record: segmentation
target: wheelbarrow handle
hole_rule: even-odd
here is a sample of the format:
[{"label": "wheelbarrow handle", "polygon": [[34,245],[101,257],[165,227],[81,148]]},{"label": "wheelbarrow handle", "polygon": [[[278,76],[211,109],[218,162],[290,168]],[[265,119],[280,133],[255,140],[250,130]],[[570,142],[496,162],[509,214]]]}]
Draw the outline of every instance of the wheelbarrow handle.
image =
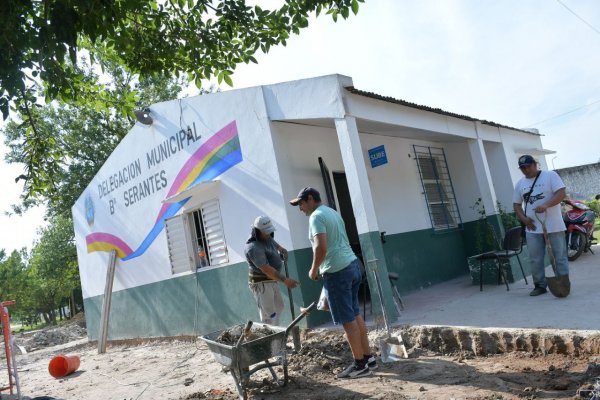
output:
[{"label": "wheelbarrow handle", "polygon": [[302,311],[286,328],[285,332],[286,336],[287,336],[293,327],[303,318],[315,307],[317,303],[316,302],[312,302],[308,307],[302,309]]}]

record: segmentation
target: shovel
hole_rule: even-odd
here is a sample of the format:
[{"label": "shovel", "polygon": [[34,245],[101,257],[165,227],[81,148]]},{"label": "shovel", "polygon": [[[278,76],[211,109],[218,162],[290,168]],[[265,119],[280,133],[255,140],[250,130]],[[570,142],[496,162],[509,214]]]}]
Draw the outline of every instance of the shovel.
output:
[{"label": "shovel", "polygon": [[[549,238],[546,225],[547,214],[545,210],[544,213],[536,213],[536,217],[541,224],[543,229],[544,240],[546,245],[546,249],[548,253],[555,277],[546,277],[548,288],[555,297],[562,298],[567,297],[570,292],[570,281],[568,275],[560,276],[559,277],[556,265],[556,261]],[[539,214],[543,214],[543,218],[540,218]]]},{"label": "shovel", "polygon": [[378,339],[378,342],[381,354],[381,359],[383,363],[389,363],[398,361],[402,358],[409,358],[402,338],[400,334],[397,336],[392,336],[383,300],[383,294],[377,267],[376,260],[370,260],[375,265],[372,269],[376,283],[378,296],[381,304],[385,329],[386,333]]},{"label": "shovel", "polygon": [[[297,327],[293,329],[292,334],[294,350],[297,352],[300,351],[301,346],[300,339],[300,333]],[[291,316],[293,321],[296,318],[294,310],[293,298],[291,289],[287,287]],[[287,260],[283,259],[284,264],[285,274],[286,278],[289,278],[289,274],[288,269]]]}]

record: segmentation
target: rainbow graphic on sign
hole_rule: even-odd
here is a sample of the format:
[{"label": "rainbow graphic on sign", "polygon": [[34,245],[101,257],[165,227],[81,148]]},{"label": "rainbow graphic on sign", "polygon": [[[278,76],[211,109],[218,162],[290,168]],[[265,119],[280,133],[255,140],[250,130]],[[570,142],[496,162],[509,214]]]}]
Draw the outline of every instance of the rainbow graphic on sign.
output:
[{"label": "rainbow graphic on sign", "polygon": [[[214,179],[235,165],[242,161],[242,156],[236,122],[232,121],[206,141],[185,163],[175,178],[169,190],[166,199],[200,183]],[[142,255],[153,242],[164,227],[164,220],[174,216],[190,198],[190,196],[176,203],[164,203],[155,220],[155,224],[140,245],[134,250],[118,237],[109,233],[96,232],[86,235],[87,253],[98,251],[110,251],[115,250],[118,257],[125,261]]]}]

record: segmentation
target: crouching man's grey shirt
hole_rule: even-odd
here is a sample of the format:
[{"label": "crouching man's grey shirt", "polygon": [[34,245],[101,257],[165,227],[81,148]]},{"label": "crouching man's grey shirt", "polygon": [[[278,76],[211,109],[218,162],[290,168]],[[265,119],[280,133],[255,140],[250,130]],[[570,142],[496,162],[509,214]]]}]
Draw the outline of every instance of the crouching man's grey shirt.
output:
[{"label": "crouching man's grey shirt", "polygon": [[258,268],[267,264],[279,271],[281,270],[282,262],[278,250],[278,245],[274,239],[270,238],[265,241],[257,240],[250,240],[246,243],[244,251],[247,262],[249,266],[249,278],[251,283],[255,283],[265,281],[272,281],[272,279],[267,276]]}]

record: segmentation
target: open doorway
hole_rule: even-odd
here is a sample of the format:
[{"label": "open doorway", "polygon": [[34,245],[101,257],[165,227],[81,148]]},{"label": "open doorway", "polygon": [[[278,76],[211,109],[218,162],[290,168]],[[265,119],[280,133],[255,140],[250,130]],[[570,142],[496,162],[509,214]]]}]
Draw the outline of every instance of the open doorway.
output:
[{"label": "open doorway", "polygon": [[345,173],[346,172],[333,172],[333,181],[337,194],[337,198],[339,206],[339,211],[344,221],[349,242],[355,254],[362,260],[362,255],[356,223],[350,195]]},{"label": "open doorway", "polygon": [[[327,198],[328,206],[337,210],[340,214],[344,222],[349,243],[352,249],[364,266],[364,262],[354,213],[350,194],[345,172],[343,171],[337,171],[330,173],[323,159],[319,156],[319,162],[320,166]],[[370,299],[370,295],[368,285],[365,278],[360,289],[359,297],[363,302],[363,308]],[[335,191],[338,196],[334,196],[333,185],[335,185]],[[335,197],[337,197],[337,204],[339,208],[336,205]],[[331,179],[332,175],[333,181]]]},{"label": "open doorway", "polygon": [[[351,199],[345,173],[344,171],[334,172],[330,175],[330,172],[322,157],[318,158],[323,180],[326,197],[327,205],[339,212],[345,224],[347,236],[352,249],[359,258],[363,261],[357,228]],[[336,196],[334,194],[333,185],[335,185]],[[333,182],[331,178],[333,175]],[[337,206],[336,203],[336,198],[337,197]]]}]

